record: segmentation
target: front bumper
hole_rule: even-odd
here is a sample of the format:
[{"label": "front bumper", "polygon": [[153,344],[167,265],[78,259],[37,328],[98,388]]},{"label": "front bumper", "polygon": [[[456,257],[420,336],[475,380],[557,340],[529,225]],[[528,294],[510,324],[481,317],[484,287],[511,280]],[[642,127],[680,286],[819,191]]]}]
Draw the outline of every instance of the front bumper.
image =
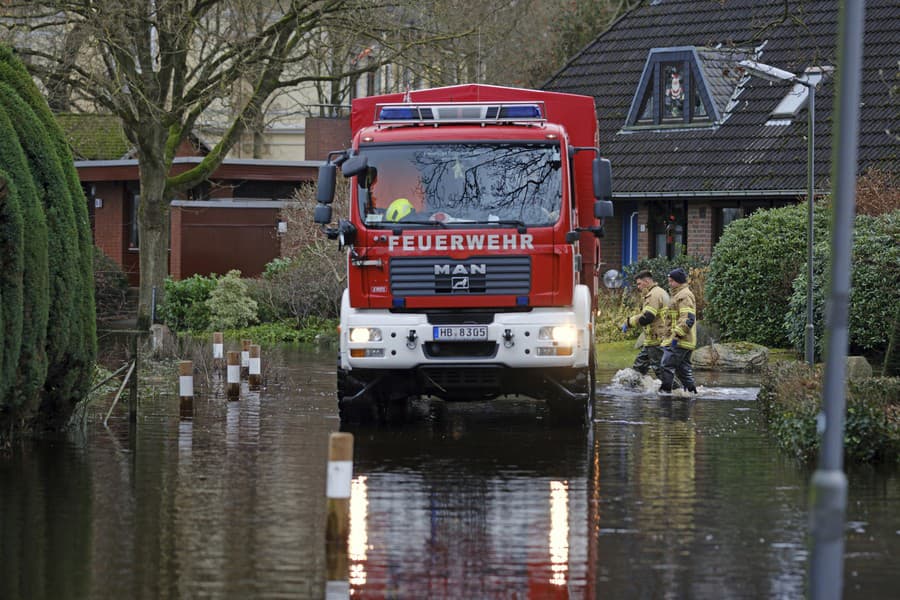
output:
[{"label": "front bumper", "polygon": [[[431,322],[425,313],[395,313],[385,310],[358,310],[350,307],[348,297],[345,292],[341,315],[340,357],[342,369],[402,370],[423,367],[506,367],[512,369],[547,368],[582,368],[588,366],[590,348],[593,334],[589,299],[585,292],[575,295],[579,299],[573,307],[535,308],[527,312],[495,312],[490,323],[480,323],[488,329],[486,340],[450,342],[435,339],[434,328],[443,324]],[[540,338],[541,328],[569,325],[576,327],[577,335],[573,343],[565,344]],[[350,330],[356,327],[378,328],[380,340],[356,342],[350,340]]]}]

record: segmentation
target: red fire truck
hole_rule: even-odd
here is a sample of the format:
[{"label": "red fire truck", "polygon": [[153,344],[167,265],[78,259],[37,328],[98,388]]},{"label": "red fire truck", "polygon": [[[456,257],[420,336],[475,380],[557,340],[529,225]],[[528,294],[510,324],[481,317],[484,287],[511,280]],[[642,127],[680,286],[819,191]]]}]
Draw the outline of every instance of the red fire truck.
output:
[{"label": "red fire truck", "polygon": [[[331,153],[320,171],[315,221],[348,252],[348,286],[342,297],[337,390],[341,420],[377,415],[415,396],[430,395],[453,401],[490,399],[507,394],[521,394],[549,401],[552,410],[590,420],[594,395],[593,321],[603,217],[612,216],[610,162],[599,155],[594,101],[585,96],[473,84],[354,99],[351,116],[352,148]],[[351,213],[332,226],[332,204],[338,167],[351,181]]]}]

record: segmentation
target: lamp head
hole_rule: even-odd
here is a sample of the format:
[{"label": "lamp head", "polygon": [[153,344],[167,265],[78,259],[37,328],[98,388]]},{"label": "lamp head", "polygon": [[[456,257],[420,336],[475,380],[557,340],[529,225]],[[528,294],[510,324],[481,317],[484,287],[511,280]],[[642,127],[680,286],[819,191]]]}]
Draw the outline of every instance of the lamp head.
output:
[{"label": "lamp head", "polygon": [[770,65],[765,64],[750,60],[743,60],[739,62],[739,66],[743,68],[752,75],[771,81],[777,82],[792,81],[796,82],[798,78],[795,74]]}]

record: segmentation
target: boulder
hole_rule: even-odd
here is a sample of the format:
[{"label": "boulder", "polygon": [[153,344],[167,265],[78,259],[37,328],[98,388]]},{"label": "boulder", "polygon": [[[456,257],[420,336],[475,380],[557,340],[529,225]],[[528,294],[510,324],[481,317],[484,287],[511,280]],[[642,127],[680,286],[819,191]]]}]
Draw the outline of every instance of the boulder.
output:
[{"label": "boulder", "polygon": [[864,356],[847,356],[847,373],[846,375],[848,380],[865,379],[873,376],[873,369]]},{"label": "boulder", "polygon": [[768,349],[764,346],[746,342],[737,342],[735,343],[718,343],[700,347],[693,352],[692,359],[692,365],[695,370],[741,371],[758,371],[768,364]]}]

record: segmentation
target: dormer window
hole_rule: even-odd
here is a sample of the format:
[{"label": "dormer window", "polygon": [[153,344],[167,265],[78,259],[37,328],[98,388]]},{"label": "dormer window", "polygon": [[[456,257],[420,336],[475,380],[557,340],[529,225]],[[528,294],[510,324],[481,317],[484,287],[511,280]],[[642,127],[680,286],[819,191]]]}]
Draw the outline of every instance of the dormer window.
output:
[{"label": "dormer window", "polygon": [[651,50],[646,63],[624,127],[629,129],[713,126],[722,122],[728,100],[735,88],[738,78],[731,66],[736,58],[734,52],[708,48],[678,47]]}]

